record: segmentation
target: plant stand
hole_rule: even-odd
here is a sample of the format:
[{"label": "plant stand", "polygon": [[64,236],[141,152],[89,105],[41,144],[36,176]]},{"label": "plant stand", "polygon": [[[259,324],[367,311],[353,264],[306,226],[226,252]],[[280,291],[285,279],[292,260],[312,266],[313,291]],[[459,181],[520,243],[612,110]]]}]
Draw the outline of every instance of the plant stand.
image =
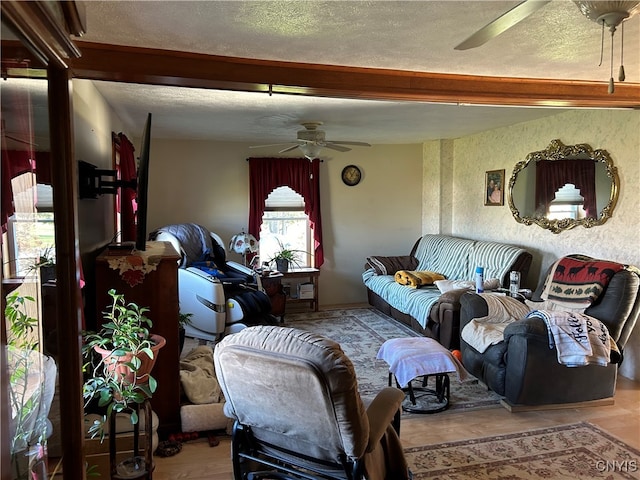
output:
[{"label": "plant stand", "polygon": [[[145,417],[145,440],[144,455],[140,456],[140,447],[139,443],[140,429],[139,422],[134,425],[133,452],[133,457],[116,464],[116,419],[117,413],[113,412],[110,418],[109,435],[109,448],[110,472],[112,480],[128,480],[139,479],[152,480],[152,474],[154,467],[152,455],[152,412],[150,400],[148,399],[141,404],[136,404],[135,409],[138,414],[143,408]],[[130,460],[132,467],[139,456],[144,459],[143,463],[135,466],[138,468],[131,468],[129,473],[117,470]]]}]

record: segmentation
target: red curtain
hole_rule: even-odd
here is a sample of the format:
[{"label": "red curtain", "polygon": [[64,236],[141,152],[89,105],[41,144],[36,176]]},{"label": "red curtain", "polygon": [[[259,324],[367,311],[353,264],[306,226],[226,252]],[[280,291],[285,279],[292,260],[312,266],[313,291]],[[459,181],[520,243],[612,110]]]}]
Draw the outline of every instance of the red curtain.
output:
[{"label": "red curtain", "polygon": [[282,186],[289,186],[303,197],[305,202],[305,214],[308,215],[314,238],[314,248],[315,266],[320,267],[324,261],[322,242],[322,232],[319,185],[319,159],[309,160],[305,158],[249,158],[250,190],[249,232],[259,239],[260,228],[265,207],[265,201],[270,193],[275,189]]},{"label": "red curtain", "polygon": [[[136,190],[128,187],[121,187],[117,199],[118,206],[121,216],[122,241],[135,241],[136,237],[136,223],[135,219],[136,203]],[[124,181],[130,181],[136,179],[137,175],[134,155],[135,149],[133,145],[123,133],[119,133],[120,149],[120,161],[119,165],[120,179]]]},{"label": "red curtain", "polygon": [[556,191],[568,183],[574,184],[584,199],[583,207],[587,218],[597,218],[596,190],[595,177],[595,161],[580,159],[578,160],[564,160],[560,161],[548,160],[541,160],[536,162],[536,208],[540,208],[547,212],[550,202],[554,200]]},{"label": "red curtain", "polygon": [[[18,175],[35,170],[35,161],[32,103],[28,89],[21,89],[3,97],[3,113],[12,111],[12,116],[7,119],[3,118],[1,122],[1,185],[2,191],[0,220],[2,224],[2,233],[6,232],[8,218],[13,215],[15,208],[11,180]],[[27,68],[31,65],[29,61],[19,62],[12,60],[2,60],[3,69],[12,67]],[[19,144],[19,150],[9,149],[7,143],[8,137]],[[14,136],[7,137],[10,133]]]}]

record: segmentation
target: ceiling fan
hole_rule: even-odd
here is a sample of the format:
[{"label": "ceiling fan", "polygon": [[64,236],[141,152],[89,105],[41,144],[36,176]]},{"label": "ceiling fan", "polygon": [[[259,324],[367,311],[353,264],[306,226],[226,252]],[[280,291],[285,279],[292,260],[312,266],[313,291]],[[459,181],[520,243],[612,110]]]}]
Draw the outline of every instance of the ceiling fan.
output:
[{"label": "ceiling fan", "polygon": [[[618,26],[622,25],[623,32],[624,21],[640,12],[640,1],[621,0],[617,1],[603,1],[573,0],[583,15],[594,22],[602,26],[602,35],[604,44],[604,28],[607,27],[611,33],[612,43],[611,58],[613,58],[613,36]],[[524,0],[479,30],[455,47],[456,50],[465,50],[478,47],[482,45],[519,23],[550,2],[552,0]],[[613,93],[613,61],[611,61],[611,77],[609,83],[609,93]],[[625,76],[621,52],[621,65],[619,75],[619,81],[624,81]],[[601,64],[602,62],[602,50],[601,52]]]},{"label": "ceiling fan", "polygon": [[20,136],[16,134],[4,133],[3,132],[4,137],[15,142],[33,147],[38,147],[38,144],[26,139],[24,139]]},{"label": "ceiling fan", "polygon": [[283,153],[291,151],[298,148],[304,153],[305,157],[311,160],[318,157],[322,148],[327,148],[342,152],[350,151],[352,149],[343,145],[358,146],[371,146],[369,143],[352,141],[332,141],[326,140],[325,132],[318,129],[323,123],[315,121],[313,122],[304,122],[300,124],[305,128],[297,132],[297,139],[291,142],[252,146],[248,148],[259,148],[283,145],[291,145],[279,151],[278,153]]}]

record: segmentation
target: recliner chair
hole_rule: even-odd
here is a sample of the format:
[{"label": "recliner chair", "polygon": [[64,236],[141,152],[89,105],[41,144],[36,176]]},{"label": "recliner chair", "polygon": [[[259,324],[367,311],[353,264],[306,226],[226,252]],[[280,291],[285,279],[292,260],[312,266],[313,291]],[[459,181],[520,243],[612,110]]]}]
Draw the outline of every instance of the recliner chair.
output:
[{"label": "recliner chair", "polygon": [[227,416],[235,420],[232,437],[232,461],[235,480],[262,479],[336,479],[407,480],[408,469],[398,435],[400,424],[400,408],[405,394],[397,388],[385,387],[366,408],[360,397],[353,365],[337,343],[320,335],[292,328],[273,326],[255,326],[226,337],[215,346],[214,361],[218,381],[226,400],[224,411]]},{"label": "recliner chair", "polygon": [[180,266],[178,270],[178,289],[181,313],[191,314],[190,321],[185,327],[186,336],[217,342],[226,333],[236,332],[250,325],[277,323],[277,319],[271,314],[271,302],[262,287],[260,277],[252,270],[236,262],[227,261],[222,239],[216,234],[197,224],[185,223],[164,226],[149,234],[150,240],[170,242],[181,255]]},{"label": "recliner chair", "polygon": [[[550,348],[549,334],[543,317],[536,315],[509,323],[504,331],[504,340],[488,347],[482,354],[461,338],[462,363],[467,370],[499,395],[503,395],[508,407],[520,405],[534,406],[585,402],[612,398],[615,392],[618,364],[613,361],[606,366],[593,365],[569,367],[558,362],[556,347]],[[602,292],[584,313],[599,320],[605,324],[621,354],[640,315],[640,278],[636,267],[627,267],[614,274]],[[472,319],[484,317],[488,314],[488,305],[481,295],[466,293],[461,298],[461,331]],[[545,310],[541,296],[546,282],[541,282],[531,298],[535,302],[542,302],[534,309]],[[580,255],[571,255],[566,258],[598,262],[598,260]],[[550,282],[551,266],[544,279]]]}]

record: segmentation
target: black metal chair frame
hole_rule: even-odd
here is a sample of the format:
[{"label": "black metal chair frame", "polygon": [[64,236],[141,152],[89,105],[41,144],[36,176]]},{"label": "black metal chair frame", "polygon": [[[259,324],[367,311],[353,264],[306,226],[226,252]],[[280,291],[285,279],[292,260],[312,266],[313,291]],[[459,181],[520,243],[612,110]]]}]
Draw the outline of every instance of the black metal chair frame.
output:
[{"label": "black metal chair frame", "polygon": [[[236,419],[232,431],[232,440],[231,449],[234,480],[259,480],[263,479],[292,480],[364,480],[364,462],[362,458],[352,461],[343,458],[340,463],[325,462],[257,440],[252,435],[251,428],[240,424]],[[243,472],[243,463],[252,461],[269,468],[262,471]],[[398,410],[392,423],[393,427],[399,435],[401,410]],[[335,470],[335,474],[330,473],[326,470]],[[268,451],[263,447],[268,447]]]}]

